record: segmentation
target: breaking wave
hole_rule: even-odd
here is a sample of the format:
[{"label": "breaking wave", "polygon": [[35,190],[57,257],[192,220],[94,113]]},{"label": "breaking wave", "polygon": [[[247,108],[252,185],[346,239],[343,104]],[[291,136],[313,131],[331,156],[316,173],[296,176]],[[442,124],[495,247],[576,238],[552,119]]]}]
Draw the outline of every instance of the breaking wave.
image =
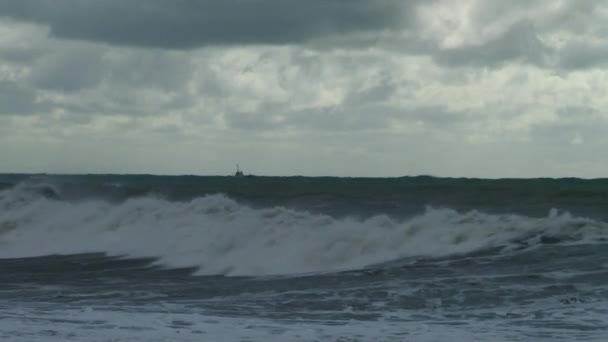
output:
[{"label": "breaking wave", "polygon": [[378,215],[367,219],[341,218],[278,207],[255,209],[241,204],[222,194],[205,196],[182,202],[169,201],[151,196],[129,199],[119,203],[91,200],[76,202],[61,201],[52,187],[33,188],[18,186],[0,192],[0,258],[17,258],[50,255],[101,252],[111,255],[133,257],[154,257],[158,264],[169,267],[196,267],[200,275],[278,275],[360,269],[372,265],[408,258],[439,258],[498,248],[505,252],[518,248],[530,248],[547,243],[593,243],[608,238],[607,223],[553,210],[544,218],[535,218],[519,215],[493,215],[475,211],[460,212],[444,208],[427,208],[425,212],[408,219],[397,220],[387,215]]}]

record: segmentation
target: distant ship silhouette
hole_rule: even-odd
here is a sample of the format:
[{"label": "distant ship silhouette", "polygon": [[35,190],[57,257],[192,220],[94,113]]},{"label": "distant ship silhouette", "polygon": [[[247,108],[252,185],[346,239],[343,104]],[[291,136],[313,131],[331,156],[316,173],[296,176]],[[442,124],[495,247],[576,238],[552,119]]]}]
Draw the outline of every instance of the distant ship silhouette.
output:
[{"label": "distant ship silhouette", "polygon": [[234,175],[236,177],[242,177],[244,176],[243,172],[239,169],[239,165],[237,163],[236,166],[237,169]]}]

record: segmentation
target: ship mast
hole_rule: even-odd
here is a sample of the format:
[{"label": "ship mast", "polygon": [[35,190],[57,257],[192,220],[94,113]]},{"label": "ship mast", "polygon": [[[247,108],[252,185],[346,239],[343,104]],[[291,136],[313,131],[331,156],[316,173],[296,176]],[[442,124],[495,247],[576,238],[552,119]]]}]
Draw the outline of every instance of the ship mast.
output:
[{"label": "ship mast", "polygon": [[243,172],[240,170],[239,165],[237,162],[236,166],[237,170],[236,171],[235,176],[243,176]]}]

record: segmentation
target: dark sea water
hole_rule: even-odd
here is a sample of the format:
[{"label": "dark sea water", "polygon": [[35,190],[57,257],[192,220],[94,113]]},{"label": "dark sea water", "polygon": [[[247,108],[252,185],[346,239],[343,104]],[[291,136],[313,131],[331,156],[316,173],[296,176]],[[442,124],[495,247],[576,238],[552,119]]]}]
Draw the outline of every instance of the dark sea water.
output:
[{"label": "dark sea water", "polygon": [[421,177],[390,178],[222,177],[115,175],[59,176],[45,175],[0,175],[0,341],[531,341],[608,341],[608,179],[506,179],[492,180]]}]

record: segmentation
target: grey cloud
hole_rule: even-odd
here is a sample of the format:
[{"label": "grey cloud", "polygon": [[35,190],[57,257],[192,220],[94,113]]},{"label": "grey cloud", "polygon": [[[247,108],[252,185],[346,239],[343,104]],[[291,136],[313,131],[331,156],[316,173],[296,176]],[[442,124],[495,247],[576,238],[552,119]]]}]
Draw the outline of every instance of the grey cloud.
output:
[{"label": "grey cloud", "polygon": [[119,84],[132,87],[147,87],[156,88],[165,91],[177,91],[182,89],[187,81],[192,77],[192,65],[189,57],[181,54],[174,54],[163,51],[154,51],[146,53],[142,53],[138,50],[126,53],[120,57],[106,63],[108,81],[113,84]]},{"label": "grey cloud", "polygon": [[407,113],[407,117],[423,123],[429,126],[433,126],[437,128],[451,128],[462,123],[469,121],[471,117],[468,113],[453,111],[439,105],[433,106],[422,106],[410,109]]},{"label": "grey cloud", "polygon": [[[42,48],[43,52],[30,66],[20,82],[19,90],[27,94],[33,94],[37,91],[42,93],[55,95],[59,93],[59,102],[55,104],[48,102],[48,106],[38,107],[32,104],[32,108],[47,108],[54,107],[83,115],[108,114],[127,114],[136,116],[157,113],[161,111],[178,110],[192,105],[195,99],[184,89],[193,76],[192,56],[179,52],[161,50],[113,49],[102,45],[64,42],[60,42],[55,45],[51,44]],[[34,101],[36,97],[17,97],[14,101],[24,107],[27,100]]]},{"label": "grey cloud", "polygon": [[531,13],[538,13],[538,9],[542,11],[541,15],[527,16],[528,20],[533,20],[536,27],[543,31],[566,31],[578,34],[588,31],[590,27],[596,24],[602,24],[601,18],[597,17],[597,9],[603,5],[601,1],[587,0],[564,0],[549,3],[545,0],[513,0],[511,1],[477,1],[471,12],[471,19],[477,27],[484,27],[510,17],[521,17]]},{"label": "grey cloud", "polygon": [[380,131],[389,129],[396,122],[413,125],[420,122],[436,128],[451,128],[469,119],[467,115],[456,112],[452,112],[441,106],[420,106],[409,108],[400,108],[384,104],[374,104],[319,108],[299,110],[290,110],[279,104],[266,104],[254,112],[243,113],[233,112],[224,114],[224,118],[229,127],[237,129],[265,131],[282,130],[287,128],[297,130],[335,132]]},{"label": "grey cloud", "polygon": [[104,74],[100,50],[80,49],[75,49],[61,50],[55,53],[48,55],[39,61],[34,65],[30,81],[36,87],[49,90],[54,90],[66,92],[73,92],[96,86],[102,81]]},{"label": "grey cloud", "polygon": [[187,80],[191,78],[192,68],[189,56],[177,56],[165,51],[152,51],[144,54],[139,50],[123,51],[117,54],[108,49],[91,48],[87,49],[81,46],[72,51],[55,53],[45,58],[42,62],[37,64],[33,72],[33,78],[35,85],[43,88],[67,91],[81,90],[91,87],[99,86],[101,82],[106,82],[116,88],[124,87],[137,89],[146,88],[167,91],[176,91],[181,90]]},{"label": "grey cloud", "polygon": [[441,64],[453,66],[460,66],[464,65],[469,66],[496,66],[514,60],[520,60],[523,62],[539,65],[544,65],[547,56],[553,51],[539,40],[533,25],[528,22],[520,22],[512,27],[501,36],[495,39],[479,45],[469,46],[440,50],[434,54],[435,60]]},{"label": "grey cloud", "polygon": [[[600,14],[603,10],[600,8],[606,4],[601,1],[587,0],[567,0],[561,2],[561,10],[554,15],[547,18],[539,24],[546,30],[555,31],[567,31],[577,35],[584,34],[597,29],[604,29],[604,17]],[[542,7],[548,3],[544,0],[538,0]]]},{"label": "grey cloud", "polygon": [[357,131],[380,130],[388,128],[390,124],[390,117],[394,114],[383,107],[385,106],[360,106],[351,108],[345,107],[302,110],[291,114],[288,122],[295,127],[337,132],[344,131],[348,132]]},{"label": "grey cloud", "polygon": [[569,69],[581,69],[604,66],[608,64],[608,45],[595,45],[579,42],[575,42],[568,44],[558,51],[558,67],[568,70]]},{"label": "grey cloud", "polygon": [[13,115],[32,114],[41,108],[41,104],[36,103],[36,93],[32,90],[23,87],[15,83],[6,81],[0,81],[0,114],[9,115]]},{"label": "grey cloud", "polygon": [[291,110],[281,104],[265,104],[260,108],[253,112],[232,112],[224,114],[224,118],[229,127],[244,130],[252,130],[269,131],[289,128],[297,130],[305,129],[306,130],[310,129],[326,131],[343,131],[362,130],[374,128],[382,128],[386,126],[386,121],[384,117],[380,116],[376,117],[371,113],[362,113],[361,109],[347,112],[342,108],[321,108],[298,110]]},{"label": "grey cloud", "polygon": [[353,111],[346,112],[343,108],[319,108],[294,111],[286,109],[282,110],[276,110],[260,111],[245,113],[228,113],[223,116],[230,128],[245,130],[272,131],[291,129],[298,131],[311,129],[316,131],[335,132],[350,132],[357,131],[374,130],[387,128],[389,123],[386,116],[380,115],[376,115],[372,112],[363,112],[363,110]]},{"label": "grey cloud", "polygon": [[13,63],[26,64],[32,63],[44,53],[43,49],[39,48],[29,48],[16,47],[9,49],[0,49],[0,60],[2,60]]},{"label": "grey cloud", "polygon": [[[436,62],[445,66],[467,66],[476,67],[480,66],[499,67],[505,64],[516,62],[535,65],[544,68],[578,69],[603,66],[608,55],[608,47],[590,44],[589,41],[598,38],[603,39],[606,31],[603,18],[598,10],[602,3],[595,1],[565,0],[546,11],[546,15],[537,15],[533,17],[525,13],[537,12],[547,6],[546,0],[517,1],[480,1],[470,11],[470,25],[475,29],[480,31],[504,20],[507,24],[510,18],[520,18],[505,28],[504,33],[494,39],[475,45],[468,45],[444,49],[432,44],[416,44],[420,50],[415,52],[432,56]],[[578,40],[569,42],[562,48],[554,48],[546,44],[542,39],[554,34],[566,33],[566,36],[574,36]],[[417,24],[423,26],[423,21]]]},{"label": "grey cloud", "polygon": [[569,121],[573,119],[585,121],[593,120],[599,118],[597,109],[591,107],[570,105],[559,108],[556,113],[561,121],[565,120]]},{"label": "grey cloud", "polygon": [[168,97],[161,100],[149,102],[149,97],[155,98],[158,92],[152,92],[152,94],[145,89],[141,91],[127,88],[123,86],[116,87],[106,87],[96,91],[94,96],[85,100],[81,100],[75,95],[60,106],[67,111],[84,115],[126,115],[135,117],[156,115],[160,113],[165,113],[170,111],[187,109],[192,103],[192,99],[185,95],[180,94]]},{"label": "grey cloud", "polygon": [[220,1],[202,0],[150,0],[146,1],[126,0],[18,0],[0,2],[0,14],[22,20],[35,22],[49,26],[52,33],[58,37],[93,41],[119,45],[166,48],[193,48],[210,45],[253,44],[278,44],[301,43],[325,36],[399,28],[403,23],[404,6],[416,1],[403,2],[384,0],[373,1],[363,0],[307,0],[224,0]]},{"label": "grey cloud", "polygon": [[346,99],[344,100],[345,104],[352,106],[380,103],[390,98],[398,89],[399,85],[394,82],[387,74],[383,75],[380,83],[368,89],[359,92],[355,92],[349,93]]},{"label": "grey cloud", "polygon": [[[293,0],[146,0],[22,0],[0,2],[0,15],[50,26],[51,33],[58,37],[127,46],[167,49],[191,49],[213,45],[265,44],[296,44],[307,43],[309,47],[320,49],[374,47],[400,53],[431,56],[437,63],[446,66],[485,66],[496,67],[512,62],[528,63],[547,68],[578,69],[602,65],[608,49],[589,45],[583,42],[567,44],[566,48],[555,50],[545,45],[539,37],[549,33],[563,31],[578,34],[601,34],[603,20],[595,13],[599,2],[587,1],[562,1],[559,10],[551,10],[546,17],[530,18],[525,16],[526,10],[542,8],[544,1],[478,2],[469,13],[472,27],[481,30],[506,17],[520,17],[501,36],[481,44],[442,49],[436,41],[424,39],[419,30],[428,24],[416,16],[416,5],[430,3],[418,0],[401,1],[381,0],[311,0],[307,1]],[[77,87],[79,82],[93,81],[94,66],[78,76],[75,72],[60,84],[39,80],[44,87],[52,86],[63,87],[67,92]],[[153,77],[154,73],[140,74],[118,69],[123,79],[132,78]],[[6,57],[13,59],[28,58],[27,51],[12,50]],[[158,63],[149,58],[141,64],[155,64],[159,71],[163,69]]]},{"label": "grey cloud", "polygon": [[[538,143],[542,142],[543,144],[559,146],[566,146],[573,143],[576,138],[581,138],[581,143],[588,144],[606,143],[607,141],[605,133],[608,126],[607,122],[600,123],[598,122],[591,122],[587,123],[583,122],[566,124],[562,123],[554,124],[540,125],[533,128],[530,132],[531,137]],[[605,152],[605,147],[602,148]],[[600,155],[604,153],[603,150]]]},{"label": "grey cloud", "polygon": [[608,121],[597,109],[584,106],[565,106],[555,111],[559,120],[532,126],[531,135],[538,141],[543,141],[551,143],[567,143],[572,141],[577,136],[583,139],[584,143],[592,143],[600,141],[606,141],[606,130],[608,127]]}]

